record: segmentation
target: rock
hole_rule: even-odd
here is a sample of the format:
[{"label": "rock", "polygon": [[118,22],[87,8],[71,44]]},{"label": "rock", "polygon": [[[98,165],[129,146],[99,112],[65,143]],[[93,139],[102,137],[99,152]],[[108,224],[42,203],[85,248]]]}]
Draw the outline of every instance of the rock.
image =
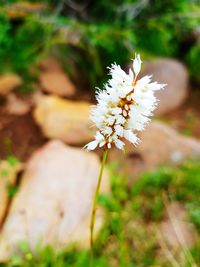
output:
[{"label": "rock", "polygon": [[160,122],[154,122],[149,125],[145,131],[141,132],[140,136],[141,140],[141,144],[135,149],[137,153],[139,153],[146,163],[149,168],[155,167],[161,164],[166,163],[178,164],[190,157],[194,157],[195,156],[200,155],[200,142],[190,137],[186,137],[180,134],[170,127]]},{"label": "rock", "polygon": [[39,65],[43,72],[49,72],[53,71],[51,72],[55,71],[57,72],[58,70],[58,72],[62,71],[62,68],[57,60],[53,58],[44,58],[46,59],[42,59]]},{"label": "rock", "polygon": [[126,153],[125,155],[121,153],[117,150],[113,149],[110,154],[110,160],[117,160],[120,166],[124,166],[126,169],[126,174],[133,179],[137,178],[140,173],[148,170],[152,170],[159,166],[163,164],[169,164],[176,165],[191,157],[200,156],[200,142],[193,138],[183,136],[170,127],[160,122],[153,121],[144,131],[140,132],[141,143],[136,147],[127,142],[126,149]]},{"label": "rock", "polygon": [[161,223],[160,230],[165,243],[167,244],[174,253],[179,251],[180,252],[193,246],[197,240],[198,235],[193,224],[189,222],[189,221],[186,210],[185,210],[184,206],[179,203],[174,202],[167,205],[167,213],[166,217],[167,217],[165,221]]},{"label": "rock", "polygon": [[160,82],[158,83],[163,83],[167,84],[166,88],[155,93],[157,97],[160,101],[156,110],[156,114],[160,115],[168,112],[180,106],[184,101],[188,95],[189,89],[188,85],[189,77],[188,72],[184,65],[176,60],[172,59],[159,59],[154,61],[145,63],[142,75],[153,75],[153,80]]},{"label": "rock", "polygon": [[7,95],[10,91],[14,90],[14,89],[22,84],[22,80],[18,75],[14,74],[6,74],[2,76],[0,76],[0,95]]},{"label": "rock", "polygon": [[34,111],[34,117],[36,122],[41,128],[45,136],[49,138],[53,138],[62,140],[68,144],[79,145],[84,145],[93,138],[95,130],[94,128],[91,128],[92,123],[89,117],[90,111],[90,104],[86,102],[78,102],[66,100],[53,96],[47,96],[40,99]]},{"label": "rock", "polygon": [[17,97],[15,94],[11,93],[9,95],[8,93],[6,105],[3,107],[3,111],[6,113],[16,115],[23,115],[29,112],[32,104],[30,100]]},{"label": "rock", "polygon": [[40,76],[40,85],[43,91],[48,93],[60,96],[65,96],[70,97],[74,95],[76,90],[75,86],[74,85],[70,80],[66,74],[62,71],[57,70],[55,71],[50,70],[52,71],[43,72]]},{"label": "rock", "polygon": [[22,165],[18,162],[10,162],[5,160],[1,160],[3,161],[0,161],[0,204],[1,202],[0,209],[0,227],[4,218],[5,214],[8,204],[9,200],[8,189],[9,185],[14,185],[16,181],[17,173],[22,169]]},{"label": "rock", "polygon": [[[65,145],[59,141],[51,141],[34,154],[28,163],[18,192],[12,203],[9,213],[5,221],[0,237],[0,261],[6,260],[12,255],[19,252],[19,240],[27,242],[33,252],[37,249],[37,245],[44,246],[48,244],[55,249],[62,249],[68,244],[72,242],[85,247],[89,246],[89,223],[94,193],[100,168],[100,163],[97,156],[93,153],[88,153],[77,148],[72,148]],[[103,221],[102,211],[98,209],[97,212],[95,233],[99,229]],[[104,173],[101,188],[102,192],[108,192],[109,187],[106,173]]]}]

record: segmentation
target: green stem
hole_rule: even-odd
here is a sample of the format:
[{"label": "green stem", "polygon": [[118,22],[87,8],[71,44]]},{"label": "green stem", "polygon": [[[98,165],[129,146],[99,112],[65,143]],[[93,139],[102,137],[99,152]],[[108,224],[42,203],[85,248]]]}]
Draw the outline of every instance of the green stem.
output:
[{"label": "green stem", "polygon": [[99,193],[100,186],[102,178],[102,176],[104,168],[108,153],[108,149],[106,149],[103,154],[103,158],[102,160],[101,167],[100,171],[96,188],[93,201],[93,206],[91,215],[90,224],[90,245],[92,250],[93,248],[93,241],[94,243],[93,237],[93,233],[95,222],[95,218],[97,206],[97,204]]}]

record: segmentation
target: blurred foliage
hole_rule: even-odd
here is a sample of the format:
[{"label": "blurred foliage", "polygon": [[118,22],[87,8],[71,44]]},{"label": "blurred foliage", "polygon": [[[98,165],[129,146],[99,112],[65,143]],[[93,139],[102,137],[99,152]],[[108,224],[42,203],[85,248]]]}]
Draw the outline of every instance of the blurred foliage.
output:
[{"label": "blurred foliage", "polygon": [[[29,80],[33,75],[37,76],[37,72],[33,74],[30,69],[40,58],[49,54],[53,54],[61,59],[66,70],[75,81],[80,80],[77,84],[87,82],[92,87],[103,84],[105,77],[105,68],[114,61],[125,66],[133,56],[136,51],[142,53],[144,57],[161,56],[166,56],[177,57],[188,64],[192,77],[198,81],[199,71],[199,52],[198,37],[194,37],[198,29],[200,21],[200,11],[199,0],[131,0],[71,1],[63,0],[59,1],[51,0],[41,0],[26,2],[10,0],[2,0],[0,11],[0,57],[1,61],[0,72],[11,71],[15,71],[21,74]],[[35,4],[44,4],[41,8],[37,5],[37,12]],[[20,4],[23,11],[20,13]]]},{"label": "blurred foliage", "polygon": [[[8,166],[0,171],[0,176],[1,176],[6,178],[10,176],[10,171],[12,174],[12,168],[15,168],[20,164],[18,160],[15,156],[11,155],[7,157],[6,160],[8,164]],[[10,199],[14,197],[18,190],[18,187],[16,183],[14,183],[8,179],[7,180],[6,184],[7,190],[8,197],[10,198]]]},{"label": "blurred foliage", "polygon": [[[109,267],[153,267],[157,266],[168,267],[174,267],[175,265],[167,258],[159,237],[160,229],[160,224],[166,217],[166,205],[175,202],[181,203],[185,208],[188,214],[188,220],[193,223],[196,229],[200,234],[200,200],[199,196],[200,188],[200,165],[199,161],[190,161],[183,164],[180,168],[162,167],[156,171],[145,174],[130,187],[125,178],[117,175],[115,166],[110,166],[111,178],[111,195],[101,195],[99,198],[100,205],[104,207],[106,214],[106,222],[95,243],[94,256],[92,260],[90,250],[83,250],[77,249],[74,245],[61,252],[55,252],[52,248],[48,247],[42,249],[38,247],[38,255],[33,255],[30,251],[27,245],[23,242],[20,243],[20,247],[23,257],[13,257],[9,263],[0,266],[14,267],[15,266],[30,267],[34,266],[51,267],[65,267],[69,266],[84,267],[88,266]],[[181,258],[169,247],[167,253],[172,253],[178,263],[176,266],[187,267],[200,266],[200,244],[198,240],[192,249],[182,247]]]},{"label": "blurred foliage", "polygon": [[[4,15],[6,14],[0,14],[0,59],[3,64],[0,65],[0,72],[16,72],[24,78],[26,83],[28,83],[34,79],[35,73],[31,72],[31,68],[37,61],[43,50],[45,46],[46,38],[52,30],[52,25],[43,25],[37,20],[30,17],[25,20],[21,25],[17,26]],[[28,84],[25,86],[29,86]]]},{"label": "blurred foliage", "polygon": [[198,43],[191,48],[186,57],[187,61],[192,77],[200,84],[200,52],[200,39]]}]

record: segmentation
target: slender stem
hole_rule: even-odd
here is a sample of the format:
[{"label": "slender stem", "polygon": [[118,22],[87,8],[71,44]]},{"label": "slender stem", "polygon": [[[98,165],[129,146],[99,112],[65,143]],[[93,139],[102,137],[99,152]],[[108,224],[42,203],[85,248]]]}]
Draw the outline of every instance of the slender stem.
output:
[{"label": "slender stem", "polygon": [[103,154],[103,158],[102,160],[101,167],[100,171],[96,188],[93,201],[93,206],[91,215],[90,224],[90,244],[92,250],[93,248],[93,233],[95,222],[95,218],[97,206],[98,197],[99,193],[100,186],[102,178],[102,176],[104,168],[108,153],[108,149],[106,149]]}]

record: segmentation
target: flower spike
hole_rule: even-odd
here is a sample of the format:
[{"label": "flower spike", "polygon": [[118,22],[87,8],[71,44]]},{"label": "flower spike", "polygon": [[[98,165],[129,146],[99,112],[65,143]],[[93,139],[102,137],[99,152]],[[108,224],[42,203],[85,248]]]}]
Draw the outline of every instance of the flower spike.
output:
[{"label": "flower spike", "polygon": [[122,70],[120,66],[115,63],[109,67],[109,74],[112,76],[104,86],[104,90],[98,90],[96,94],[97,104],[96,106],[92,107],[91,114],[91,119],[95,124],[98,130],[95,136],[95,140],[86,145],[84,149],[93,150],[97,147],[103,147],[109,149],[114,145],[119,149],[124,149],[124,138],[135,145],[140,141],[135,132],[144,130],[144,129],[149,122],[153,112],[156,107],[158,101],[154,95],[155,91],[159,90],[165,87],[166,85],[155,82],[151,82],[152,78],[151,76],[145,76],[138,80],[138,75],[141,69],[142,62],[139,55],[136,54],[133,63],[133,69],[130,69],[128,74]]}]

